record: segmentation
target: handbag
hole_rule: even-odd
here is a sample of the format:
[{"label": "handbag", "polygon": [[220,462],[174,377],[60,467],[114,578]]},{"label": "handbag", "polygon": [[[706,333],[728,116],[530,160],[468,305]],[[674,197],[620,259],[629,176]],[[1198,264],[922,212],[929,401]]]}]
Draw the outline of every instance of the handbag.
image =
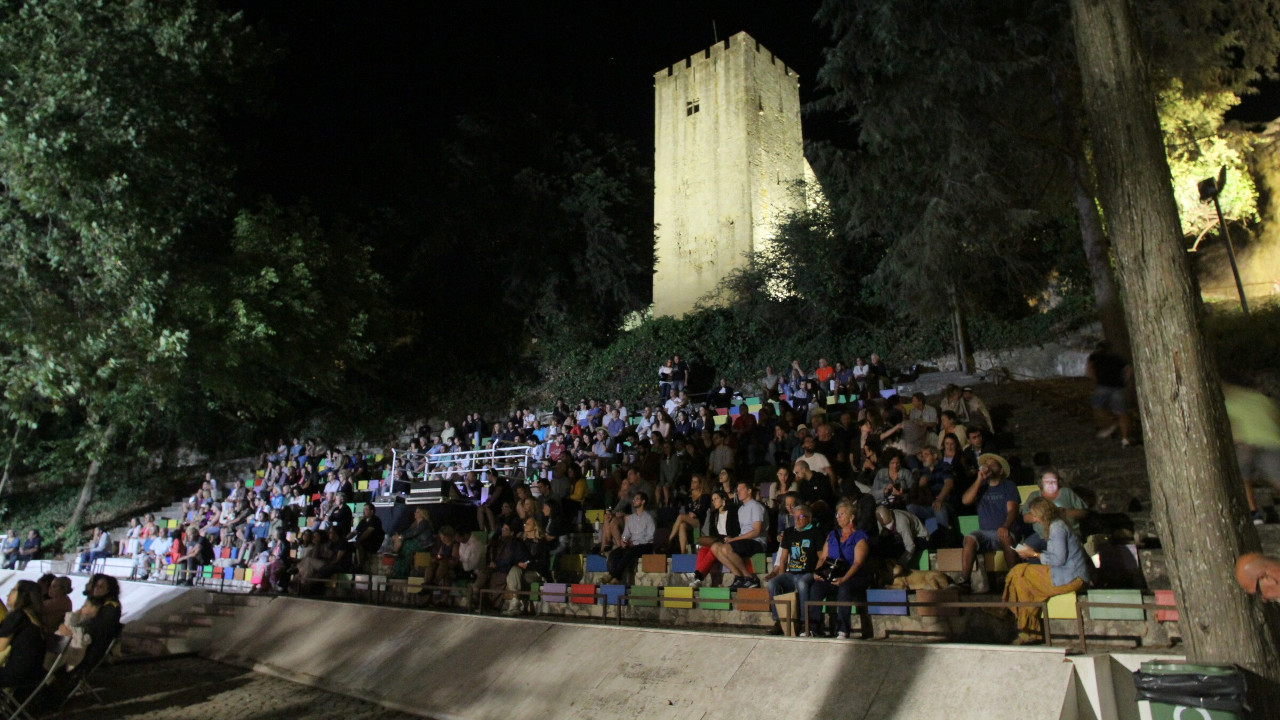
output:
[{"label": "handbag", "polygon": [[822,580],[829,582],[836,578],[842,577],[850,570],[850,564],[839,557],[833,557],[827,559],[823,564],[815,569],[814,576]]}]

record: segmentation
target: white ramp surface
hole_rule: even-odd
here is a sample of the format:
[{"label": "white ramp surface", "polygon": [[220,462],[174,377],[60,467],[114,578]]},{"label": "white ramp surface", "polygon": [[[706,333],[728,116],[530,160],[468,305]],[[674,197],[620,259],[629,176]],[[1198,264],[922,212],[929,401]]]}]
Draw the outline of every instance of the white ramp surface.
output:
[{"label": "white ramp surface", "polygon": [[205,652],[209,657],[436,718],[491,718],[498,720],[565,718],[725,718],[829,718],[976,720],[1009,717],[1025,720],[1073,720],[1073,667],[1061,650],[800,639],[563,623],[408,610],[285,598],[243,611],[237,624]]}]

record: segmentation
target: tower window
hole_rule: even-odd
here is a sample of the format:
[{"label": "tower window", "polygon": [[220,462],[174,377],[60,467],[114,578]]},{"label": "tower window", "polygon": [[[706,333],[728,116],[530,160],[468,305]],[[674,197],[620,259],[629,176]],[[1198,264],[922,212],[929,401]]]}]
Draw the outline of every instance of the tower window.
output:
[{"label": "tower window", "polygon": [[686,116],[691,116],[700,111],[700,102],[697,98],[686,102]]}]

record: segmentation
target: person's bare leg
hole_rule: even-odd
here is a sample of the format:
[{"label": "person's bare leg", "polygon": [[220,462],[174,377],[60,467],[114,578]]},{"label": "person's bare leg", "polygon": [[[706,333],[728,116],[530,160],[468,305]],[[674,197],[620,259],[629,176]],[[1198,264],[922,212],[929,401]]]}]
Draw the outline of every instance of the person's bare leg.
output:
[{"label": "person's bare leg", "polygon": [[752,574],[749,568],[744,565],[740,556],[726,543],[718,543],[711,548],[717,559],[730,568],[731,572],[738,577],[745,577]]},{"label": "person's bare leg", "polygon": [[977,546],[977,542],[975,538],[971,536],[965,536],[962,554],[962,572],[965,581],[971,580],[971,576],[974,568]]},{"label": "person's bare leg", "polygon": [[1120,431],[1122,441],[1132,443],[1131,432],[1131,420],[1128,412],[1124,412],[1117,414],[1117,419]]},{"label": "person's bare leg", "polygon": [[1007,567],[1011,568],[1019,562],[1020,558],[1014,550],[1009,532],[1002,528],[997,533],[1003,555],[1004,555]]},{"label": "person's bare leg", "polygon": [[689,544],[690,525],[684,516],[679,516],[675,524],[675,529],[678,546],[681,553],[684,553]]}]

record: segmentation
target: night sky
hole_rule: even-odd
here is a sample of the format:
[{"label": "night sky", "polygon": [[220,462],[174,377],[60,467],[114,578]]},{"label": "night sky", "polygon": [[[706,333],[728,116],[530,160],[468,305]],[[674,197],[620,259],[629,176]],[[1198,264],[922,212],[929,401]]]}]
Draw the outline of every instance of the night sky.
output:
[{"label": "night sky", "polygon": [[744,29],[800,73],[802,100],[808,100],[826,36],[812,20],[819,0],[778,3],[730,2],[558,3],[369,3],[293,0],[284,2],[241,3],[248,18],[288,49],[276,67],[271,116],[252,129],[263,186],[279,196],[305,194],[318,198],[365,177],[369,168],[398,162],[447,134],[453,118],[462,113],[514,111],[531,92],[549,102],[568,102],[590,114],[596,128],[634,141],[644,157],[651,158],[653,124],[652,73]]},{"label": "night sky", "polygon": [[[275,68],[270,114],[241,128],[252,147],[244,171],[257,188],[289,200],[305,195],[323,205],[378,180],[378,174],[421,155],[448,133],[453,119],[463,113],[517,111],[531,95],[546,103],[563,103],[590,115],[596,129],[633,140],[644,158],[652,158],[652,73],[740,31],[748,32],[801,75],[801,101],[810,100],[827,35],[812,19],[821,1],[753,2],[717,0],[610,3],[412,2],[356,3],[333,0],[286,0],[271,2],[224,1],[227,8],[242,9],[253,24],[268,30],[270,41],[286,48]],[[1253,96],[1231,116],[1246,121],[1266,121],[1280,114],[1280,87],[1272,83],[1265,97]],[[819,125],[809,120],[806,137],[825,137],[846,131],[838,124]]]}]

